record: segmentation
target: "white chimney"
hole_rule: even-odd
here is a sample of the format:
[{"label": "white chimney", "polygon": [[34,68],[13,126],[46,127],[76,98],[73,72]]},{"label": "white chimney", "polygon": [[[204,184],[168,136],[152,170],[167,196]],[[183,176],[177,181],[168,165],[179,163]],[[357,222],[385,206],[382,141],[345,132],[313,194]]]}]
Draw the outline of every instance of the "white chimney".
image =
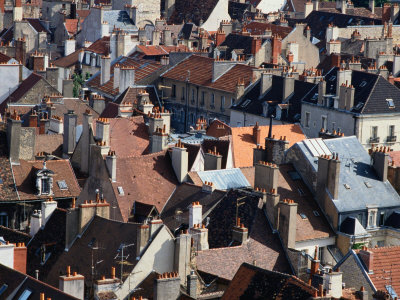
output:
[{"label": "white chimney", "polygon": [[110,124],[107,118],[100,118],[96,120],[96,139],[102,141],[100,142],[105,142],[105,145],[109,146],[110,132]]},{"label": "white chimney", "polygon": [[102,56],[101,59],[101,72],[100,85],[104,85],[106,83],[110,80],[110,75],[111,59],[109,55],[105,56]]},{"label": "white chimney", "polygon": [[76,42],[74,39],[68,39],[64,41],[64,56],[67,56],[75,52]]},{"label": "white chimney", "polygon": [[132,67],[122,67],[120,68],[119,83],[119,92],[122,93],[129,87],[133,87],[135,84],[135,69]]},{"label": "white chimney", "polygon": [[0,264],[1,264],[13,269],[14,267],[14,244],[7,242],[2,238],[4,237],[0,237]]},{"label": "white chimney", "polygon": [[62,134],[63,132],[63,122],[62,118],[56,116],[52,116],[50,120],[49,130],[57,134]]},{"label": "white chimney", "polygon": [[84,298],[84,276],[76,273],[75,271],[72,275],[70,271],[70,266],[67,266],[67,271],[66,275],[63,275],[59,277],[59,288],[61,291],[74,297],[83,300]]},{"label": "white chimney", "polygon": [[41,227],[42,223],[42,217],[41,210],[35,210],[30,219],[30,235],[33,236],[38,232]]},{"label": "white chimney", "polygon": [[110,177],[113,183],[114,182],[116,181],[116,170],[117,158],[115,154],[115,151],[111,151],[111,149],[106,157],[106,164],[109,174]]},{"label": "white chimney", "polygon": [[191,206],[189,208],[189,227],[190,229],[196,227],[194,226],[200,225],[201,227],[202,221],[202,205],[198,202],[193,202]]},{"label": "white chimney", "polygon": [[44,228],[48,220],[54,211],[57,207],[57,202],[51,198],[47,201],[42,202],[41,206],[42,220],[42,228]]}]

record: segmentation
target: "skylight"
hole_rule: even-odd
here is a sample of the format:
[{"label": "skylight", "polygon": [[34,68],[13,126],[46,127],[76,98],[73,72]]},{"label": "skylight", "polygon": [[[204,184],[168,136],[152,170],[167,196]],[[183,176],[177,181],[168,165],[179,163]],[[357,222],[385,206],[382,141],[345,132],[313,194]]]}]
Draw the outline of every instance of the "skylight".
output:
[{"label": "skylight", "polygon": [[353,20],[353,18],[350,18],[348,22],[348,24],[352,24],[351,23]]},{"label": "skylight", "polygon": [[19,300],[27,300],[30,296],[32,293],[32,291],[28,289],[26,289],[21,295],[18,299]]},{"label": "skylight", "polygon": [[63,190],[67,190],[68,188],[67,184],[66,184],[65,180],[59,180],[61,181],[57,181],[57,183],[60,189]]},{"label": "skylight", "polygon": [[8,286],[7,284],[3,284],[0,289],[0,295],[2,295],[4,293]]},{"label": "skylight", "polygon": [[315,210],[314,209],[313,214],[318,217],[319,216],[320,216],[319,212]]},{"label": "skylight", "polygon": [[336,79],[336,76],[333,76],[328,80],[333,81]]},{"label": "skylight", "polygon": [[249,99],[245,100],[243,104],[241,104],[241,107],[247,107],[251,101],[252,100]]},{"label": "skylight", "polygon": [[367,83],[366,81],[362,81],[359,86],[360,87],[365,87]]},{"label": "skylight", "polygon": [[386,99],[387,103],[389,108],[395,108],[395,105],[393,99]]},{"label": "skylight", "polygon": [[307,216],[305,214],[301,213],[300,214],[301,218],[303,219],[307,219]]},{"label": "skylight", "polygon": [[123,196],[124,195],[124,191],[122,187],[120,186],[117,188],[118,190],[119,195]]},{"label": "skylight", "polygon": [[356,110],[358,110],[362,108],[364,104],[363,102],[359,102],[355,107]]},{"label": "skylight", "polygon": [[347,184],[344,184],[344,187],[349,190],[350,188],[351,187]]}]

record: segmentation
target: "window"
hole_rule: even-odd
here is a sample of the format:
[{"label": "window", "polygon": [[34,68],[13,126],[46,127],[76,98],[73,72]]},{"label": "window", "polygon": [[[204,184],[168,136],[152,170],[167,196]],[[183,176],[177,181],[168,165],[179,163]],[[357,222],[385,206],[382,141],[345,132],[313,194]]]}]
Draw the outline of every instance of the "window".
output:
[{"label": "window", "polygon": [[389,108],[395,108],[394,102],[393,99],[386,99],[387,103]]},{"label": "window", "polygon": [[242,122],[238,121],[237,123],[237,127],[241,127],[242,126]]},{"label": "window", "polygon": [[368,214],[368,227],[371,228],[376,226],[376,221],[377,209],[369,209]]},{"label": "window", "polygon": [[171,95],[172,97],[176,97],[176,85],[174,84],[173,83],[172,88]]},{"label": "window", "polygon": [[385,241],[383,240],[381,241],[377,241],[377,246],[380,247],[384,247],[385,245]]},{"label": "window", "polygon": [[334,131],[336,126],[336,123],[334,122],[332,122],[332,131]]},{"label": "window", "polygon": [[391,137],[395,136],[395,126],[394,125],[390,125],[389,128],[389,136]]},{"label": "window", "polygon": [[372,128],[371,137],[375,139],[376,137],[377,139],[378,133],[378,126],[372,126]]},{"label": "window", "polygon": [[379,216],[379,226],[383,226],[384,225],[384,221],[385,213],[383,212],[381,212]]},{"label": "window", "polygon": [[205,102],[206,95],[205,91],[202,91],[201,94],[201,101],[200,105],[203,106],[204,106]]},{"label": "window", "polygon": [[181,122],[185,122],[185,113],[182,109],[181,114]]},{"label": "window", "polygon": [[305,127],[309,128],[310,124],[310,112],[306,112],[305,115]]},{"label": "window", "polygon": [[4,293],[8,286],[7,284],[3,284],[0,288],[0,295],[2,295]]},{"label": "window", "polygon": [[185,89],[183,86],[181,89],[181,100],[184,100],[185,98]]},{"label": "window", "polygon": [[220,108],[223,113],[225,106],[225,96],[221,96],[221,107]]},{"label": "window", "polygon": [[57,181],[57,183],[60,189],[63,190],[67,190],[68,188],[67,184],[66,184],[65,180],[60,180],[62,181]]},{"label": "window", "polygon": [[211,95],[211,100],[210,107],[213,108],[215,107],[215,95],[213,92]]},{"label": "window", "polygon": [[27,300],[30,296],[32,293],[32,291],[28,289],[26,289],[21,295],[18,299],[19,300]]},{"label": "window", "polygon": [[321,128],[325,129],[326,131],[327,127],[327,118],[326,116],[322,116],[321,119]]},{"label": "window", "polygon": [[195,91],[193,88],[191,91],[191,100],[193,104],[195,101]]},{"label": "window", "polygon": [[235,99],[233,98],[231,98],[231,106],[234,106],[235,102]]},{"label": "window", "polygon": [[8,227],[8,214],[5,212],[0,212],[0,225],[7,227]]},{"label": "window", "polygon": [[49,194],[50,190],[49,185],[49,179],[47,178],[43,178],[41,181],[41,194]]}]

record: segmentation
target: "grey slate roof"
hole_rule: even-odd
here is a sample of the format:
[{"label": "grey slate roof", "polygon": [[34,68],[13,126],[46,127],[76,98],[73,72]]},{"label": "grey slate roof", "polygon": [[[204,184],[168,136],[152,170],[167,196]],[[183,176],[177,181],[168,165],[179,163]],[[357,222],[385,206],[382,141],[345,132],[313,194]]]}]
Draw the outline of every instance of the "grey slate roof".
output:
[{"label": "grey slate roof", "polygon": [[111,10],[109,11],[104,11],[103,20],[108,22],[110,30],[111,31],[112,31],[114,27],[130,32],[136,32],[138,29],[131,19],[130,18],[127,12],[122,10]]},{"label": "grey slate roof", "polygon": [[[375,205],[379,207],[400,207],[400,197],[392,186],[388,181],[383,182],[379,180],[371,164],[371,159],[369,155],[360,143],[355,136],[346,137],[331,139],[327,139],[323,140],[328,149],[333,153],[338,153],[341,163],[339,185],[339,195],[338,200],[332,200],[336,208],[339,213],[361,210],[365,210],[369,206]],[[316,172],[318,168],[318,156],[314,157],[302,141],[296,144],[300,149],[308,161],[309,166]],[[368,182],[372,187],[368,188],[364,182]],[[344,184],[350,185],[350,189],[347,189]]]},{"label": "grey slate roof", "polygon": [[220,170],[202,171],[198,172],[198,175],[204,184],[205,180],[213,183],[216,189],[223,190],[227,190],[235,188],[243,188],[251,186],[242,172],[239,168],[235,168],[231,169],[224,169]]},{"label": "grey slate roof", "polygon": [[[400,90],[385,79],[382,76],[361,71],[352,71],[351,85],[355,87],[354,106],[351,111],[352,113],[369,114],[400,113]],[[338,68],[336,67],[330,70],[325,76],[326,86],[326,94],[336,94],[336,90],[337,74]],[[305,102],[317,104],[318,99],[316,97],[304,99]],[[395,106],[394,108],[389,108],[386,99],[393,99]]]}]

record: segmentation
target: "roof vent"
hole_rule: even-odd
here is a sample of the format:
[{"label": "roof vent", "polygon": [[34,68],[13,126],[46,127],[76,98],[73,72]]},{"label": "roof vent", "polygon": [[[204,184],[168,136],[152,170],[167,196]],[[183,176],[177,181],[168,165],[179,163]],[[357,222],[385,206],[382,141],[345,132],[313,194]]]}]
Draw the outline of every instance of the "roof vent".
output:
[{"label": "roof vent", "polygon": [[344,184],[344,187],[349,190],[350,190],[350,186],[348,184]]}]

